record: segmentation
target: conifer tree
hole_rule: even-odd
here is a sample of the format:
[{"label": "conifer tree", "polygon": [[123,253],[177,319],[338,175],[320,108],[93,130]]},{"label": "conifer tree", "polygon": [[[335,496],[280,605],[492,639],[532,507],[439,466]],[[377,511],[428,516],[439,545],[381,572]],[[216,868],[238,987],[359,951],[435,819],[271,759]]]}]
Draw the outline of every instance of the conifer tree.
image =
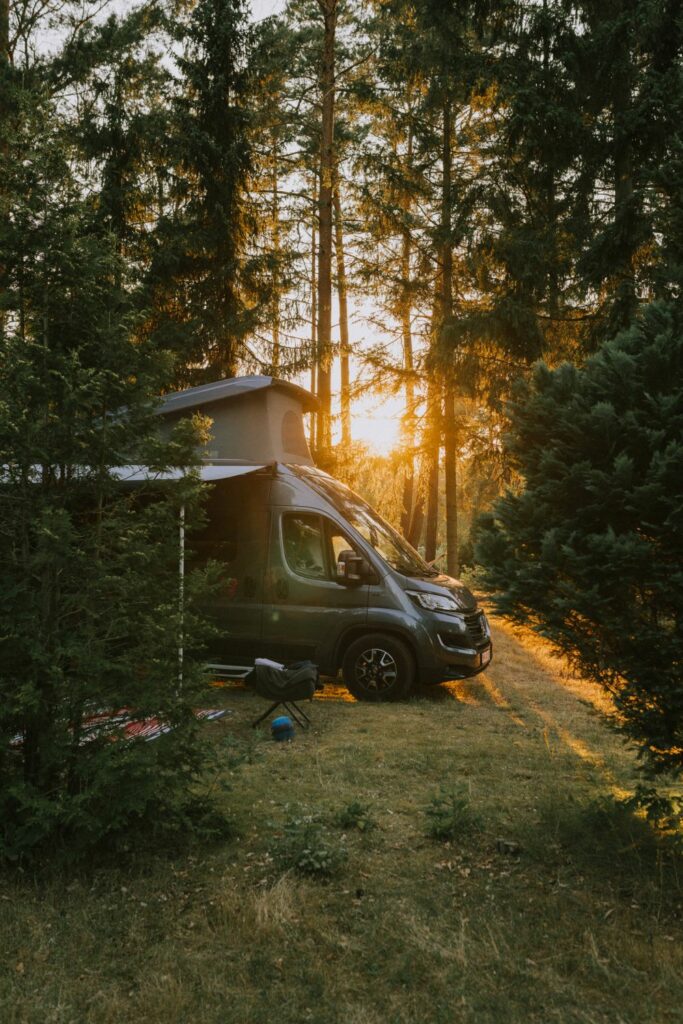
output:
[{"label": "conifer tree", "polygon": [[[117,237],[105,230],[69,166],[63,128],[54,105],[35,85],[21,94],[14,121],[6,129],[0,176],[12,201],[12,219],[2,220],[0,293],[7,318],[0,353],[0,532],[4,549],[0,583],[0,737],[1,859],[19,859],[64,846],[84,854],[139,824],[154,832],[187,816],[189,789],[202,759],[191,708],[203,683],[193,661],[192,583],[188,580],[183,618],[185,661],[182,690],[177,683],[180,622],[178,567],[178,511],[183,502],[191,523],[200,493],[192,478],[143,505],[120,487],[118,466],[193,466],[195,437],[187,431],[168,445],[158,441],[154,396],[167,381],[171,362],[135,337],[135,304],[124,283]],[[91,731],[92,715],[127,707],[137,714],[158,716],[177,729],[156,744],[112,740],[105,732]]]},{"label": "conifer tree", "polygon": [[171,347],[179,353],[178,382],[192,383],[235,375],[244,349],[244,341],[264,313],[260,302],[262,265],[250,247],[255,230],[246,193],[252,161],[248,136],[250,120],[249,32],[244,0],[200,0],[175,28],[183,52],[176,59],[181,76],[174,103],[168,158],[172,169],[166,211],[155,232],[156,251],[149,274],[149,303],[156,314],[150,327],[160,347]]},{"label": "conifer tree", "polygon": [[301,161],[296,152],[300,122],[296,91],[296,65],[301,59],[299,34],[286,16],[266,18],[256,26],[250,62],[252,87],[250,98],[252,114],[249,139],[253,164],[249,185],[256,224],[256,247],[264,255],[262,301],[268,303],[271,315],[249,342],[250,354],[260,369],[287,376],[309,365],[310,345],[299,340],[296,333],[302,322],[301,308],[303,297],[309,292],[308,269],[309,245],[299,234],[300,225],[311,221],[314,199],[298,189],[293,173]]},{"label": "conifer tree", "polygon": [[633,326],[606,344],[580,368],[565,364],[553,371],[540,364],[530,388],[517,391],[507,445],[524,485],[521,491],[508,490],[480,529],[479,553],[499,611],[536,629],[613,695],[623,729],[637,743],[646,766],[654,772],[683,772],[683,536],[680,511],[683,497],[683,322],[678,304],[649,305]]}]

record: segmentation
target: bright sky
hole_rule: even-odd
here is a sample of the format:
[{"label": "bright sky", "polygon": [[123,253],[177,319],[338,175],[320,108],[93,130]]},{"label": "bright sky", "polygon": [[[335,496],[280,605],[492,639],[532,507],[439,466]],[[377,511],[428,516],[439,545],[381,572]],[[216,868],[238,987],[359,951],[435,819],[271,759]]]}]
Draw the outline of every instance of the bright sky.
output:
[{"label": "bright sky", "polygon": [[251,7],[254,20],[259,20],[281,11],[284,5],[284,0],[251,0]]}]

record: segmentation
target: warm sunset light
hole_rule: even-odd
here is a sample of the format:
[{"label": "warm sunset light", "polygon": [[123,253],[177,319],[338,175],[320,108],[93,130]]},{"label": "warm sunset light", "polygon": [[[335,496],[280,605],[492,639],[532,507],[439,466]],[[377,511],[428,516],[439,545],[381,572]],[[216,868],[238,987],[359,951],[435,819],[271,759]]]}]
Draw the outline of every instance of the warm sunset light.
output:
[{"label": "warm sunset light", "polygon": [[0,1024],[675,1024],[683,1004],[683,573],[683,1],[671,0],[0,0]]},{"label": "warm sunset light", "polygon": [[405,403],[400,397],[368,394],[355,400],[352,407],[353,413],[353,422],[352,434],[353,440],[366,445],[372,454],[386,455],[397,448],[400,443],[401,419],[404,413]]}]

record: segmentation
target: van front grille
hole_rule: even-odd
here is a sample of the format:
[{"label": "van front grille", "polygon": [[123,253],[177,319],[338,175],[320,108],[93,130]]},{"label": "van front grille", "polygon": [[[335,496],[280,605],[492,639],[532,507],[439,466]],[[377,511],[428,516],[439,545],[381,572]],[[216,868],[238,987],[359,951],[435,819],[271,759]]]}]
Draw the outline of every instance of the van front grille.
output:
[{"label": "van front grille", "polygon": [[484,623],[484,616],[482,612],[478,612],[464,615],[465,625],[472,645],[476,648],[488,647],[489,639]]}]

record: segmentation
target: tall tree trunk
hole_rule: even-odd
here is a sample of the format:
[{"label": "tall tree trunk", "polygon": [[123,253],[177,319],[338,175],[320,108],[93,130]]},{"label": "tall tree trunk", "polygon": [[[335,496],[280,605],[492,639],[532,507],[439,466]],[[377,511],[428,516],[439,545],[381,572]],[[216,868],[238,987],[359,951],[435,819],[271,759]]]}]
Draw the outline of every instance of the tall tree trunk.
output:
[{"label": "tall tree trunk", "polygon": [[11,58],[9,44],[9,22],[10,0],[0,0],[0,62],[8,64],[11,62]]},{"label": "tall tree trunk", "polygon": [[[443,107],[442,140],[441,262],[440,317],[441,331],[453,317],[453,261],[451,225],[452,217],[452,113],[450,97],[446,96]],[[457,425],[455,419],[455,388],[452,371],[445,374],[443,400],[444,468],[446,500],[446,547],[447,573],[456,576],[458,571],[458,539],[457,478]]]},{"label": "tall tree trunk", "polygon": [[429,383],[427,410],[427,443],[426,447],[427,473],[427,506],[425,530],[425,558],[429,563],[436,558],[438,526],[439,496],[439,464],[441,428],[440,389],[437,381],[433,376]]},{"label": "tall tree trunk", "polygon": [[620,236],[623,240],[621,247],[621,258],[616,268],[616,282],[611,321],[611,333],[616,333],[630,324],[637,305],[634,258],[636,245],[635,237],[633,142],[630,128],[625,125],[628,120],[632,82],[630,63],[617,77],[614,102],[615,137],[614,152],[615,195],[614,218],[620,227]]},{"label": "tall tree trunk", "polygon": [[272,224],[272,242],[275,265],[273,277],[273,301],[272,348],[271,365],[274,374],[278,371],[280,360],[280,304],[281,300],[280,291],[279,266],[280,252],[280,219],[278,185],[278,156],[277,131],[274,129],[272,148],[272,189],[273,201]]},{"label": "tall tree trunk", "polygon": [[[11,63],[11,57],[9,49],[9,0],[0,0],[0,76]],[[0,128],[4,123],[8,113],[5,108],[4,97],[0,97]],[[4,310],[0,310],[0,340],[4,339],[6,318]],[[4,156],[7,151],[7,144],[5,138],[0,138],[0,151]],[[2,276],[4,277],[4,266],[0,264],[0,288]]]},{"label": "tall tree trunk", "polygon": [[457,460],[458,456],[457,445],[455,400],[452,387],[446,383],[444,391],[444,468],[446,499],[446,543],[447,549],[446,570],[449,575],[457,577],[459,570],[458,546],[459,542],[459,529],[457,495]]},{"label": "tall tree trunk", "polygon": [[[317,255],[316,208],[317,174],[313,173],[313,214],[311,233],[311,368],[311,377],[310,390],[313,395],[317,394],[318,351],[317,336],[317,280],[316,267]],[[310,434],[309,441],[311,449],[315,450],[317,443],[317,414],[313,411],[310,415]]]},{"label": "tall tree trunk", "polygon": [[[414,369],[412,334],[412,304],[411,271],[412,238],[407,219],[410,206],[409,199],[403,206],[405,220],[402,231],[401,274],[401,308],[400,312],[403,355],[403,364],[405,375],[405,414],[403,435],[403,442],[408,454],[403,487],[401,524],[404,535],[408,537],[411,531],[412,515],[415,498],[415,472],[414,459],[415,437],[415,386],[413,377]],[[406,163],[409,171],[412,166],[412,150],[413,144],[412,131],[408,129]]]},{"label": "tall tree trunk", "polygon": [[[552,157],[549,153],[544,173],[545,210],[545,220],[550,237],[547,242],[549,254],[547,263],[548,311],[551,317],[559,316],[559,302],[560,292],[558,258],[558,221],[555,174]],[[548,8],[548,0],[543,0],[542,32],[543,42],[543,75],[548,96],[550,95],[551,83],[551,29]]]},{"label": "tall tree trunk", "polygon": [[413,504],[408,531],[406,535],[410,544],[417,549],[422,535],[425,513],[425,500],[427,487],[428,467],[427,455],[423,455],[420,465],[420,471],[414,496]]},{"label": "tall tree trunk", "polygon": [[335,161],[333,198],[334,206],[335,245],[337,271],[337,288],[339,304],[340,332],[340,370],[341,382],[340,401],[341,423],[341,441],[346,448],[351,442],[350,381],[350,350],[347,293],[347,283],[343,242],[343,226],[338,167]]},{"label": "tall tree trunk", "polygon": [[427,505],[425,529],[425,550],[424,557],[428,562],[432,562],[436,559],[438,526],[439,480],[439,449],[437,448],[429,452],[428,457],[427,496]]},{"label": "tall tree trunk", "polygon": [[[415,498],[415,474],[414,459],[415,437],[415,392],[413,376],[414,369],[411,322],[411,309],[409,300],[403,303],[401,320],[404,370],[406,374],[405,393],[406,410],[405,414],[403,443],[407,452],[406,467],[403,487],[401,525],[404,535],[408,537]],[[404,255],[406,250],[404,236]]]},{"label": "tall tree trunk", "polygon": [[318,294],[318,395],[320,402],[317,443],[320,449],[329,449],[331,445],[331,359],[332,351],[331,328],[332,288],[331,262],[332,258],[332,233],[333,229],[332,206],[334,154],[335,46],[337,12],[337,0],[318,0],[324,23],[323,51],[321,73],[322,110],[319,209]]}]

